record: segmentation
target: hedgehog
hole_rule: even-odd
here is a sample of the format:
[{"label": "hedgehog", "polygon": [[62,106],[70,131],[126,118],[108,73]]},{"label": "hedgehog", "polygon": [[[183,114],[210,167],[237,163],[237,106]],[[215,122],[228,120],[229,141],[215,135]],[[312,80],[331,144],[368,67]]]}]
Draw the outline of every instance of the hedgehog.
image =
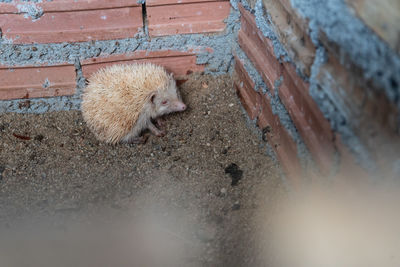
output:
[{"label": "hedgehog", "polygon": [[164,122],[161,117],[166,114],[174,112],[178,112],[186,110],[186,106],[183,102],[177,88],[173,75],[168,73],[163,67],[149,63],[139,63],[141,64],[117,65],[113,65],[99,70],[89,78],[88,84],[83,93],[81,108],[83,117],[89,128],[94,134],[98,140],[111,144],[124,143],[144,143],[147,138],[142,133],[147,129],[156,136],[165,136]]}]

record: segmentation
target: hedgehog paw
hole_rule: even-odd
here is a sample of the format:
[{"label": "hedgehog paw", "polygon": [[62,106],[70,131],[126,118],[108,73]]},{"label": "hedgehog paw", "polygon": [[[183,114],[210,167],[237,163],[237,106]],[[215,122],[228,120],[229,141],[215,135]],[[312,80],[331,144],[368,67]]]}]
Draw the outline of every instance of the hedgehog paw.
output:
[{"label": "hedgehog paw", "polygon": [[156,133],[154,134],[158,137],[162,137],[166,135],[166,132],[164,130],[160,130]]},{"label": "hedgehog paw", "polygon": [[148,138],[148,135],[143,135],[143,136],[132,138],[131,138],[124,143],[131,144],[145,144]]},{"label": "hedgehog paw", "polygon": [[153,134],[158,137],[160,137],[165,136],[165,132],[162,128],[161,130],[156,127],[153,123],[150,123],[148,127],[148,128],[152,134]]},{"label": "hedgehog paw", "polygon": [[161,129],[165,128],[166,124],[165,120],[163,118],[159,117],[157,118],[156,119],[156,123],[157,127],[161,128]]}]

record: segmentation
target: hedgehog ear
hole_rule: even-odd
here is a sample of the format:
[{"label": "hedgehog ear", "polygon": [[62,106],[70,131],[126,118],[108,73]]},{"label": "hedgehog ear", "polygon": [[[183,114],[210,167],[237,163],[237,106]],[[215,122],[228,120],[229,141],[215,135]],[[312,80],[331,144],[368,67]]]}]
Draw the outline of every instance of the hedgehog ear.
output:
[{"label": "hedgehog ear", "polygon": [[154,93],[152,93],[150,97],[151,104],[152,102],[154,104],[156,94]]}]

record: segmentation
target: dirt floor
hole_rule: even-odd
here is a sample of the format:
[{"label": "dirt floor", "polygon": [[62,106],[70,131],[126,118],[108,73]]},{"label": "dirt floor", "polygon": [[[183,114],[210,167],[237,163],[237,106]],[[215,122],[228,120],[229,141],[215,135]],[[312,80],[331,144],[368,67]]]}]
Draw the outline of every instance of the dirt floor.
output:
[{"label": "dirt floor", "polygon": [[[77,225],[96,225],[100,228],[120,221],[127,225],[139,225],[137,218],[152,218],[141,225],[155,224],[162,234],[161,238],[167,245],[158,248],[164,251],[175,243],[177,248],[166,258],[160,257],[163,266],[266,266],[264,253],[260,246],[259,238],[260,218],[268,222],[268,213],[272,216],[276,200],[285,194],[278,167],[274,161],[266,155],[265,145],[248,126],[228,76],[216,77],[198,75],[194,76],[180,86],[183,97],[189,108],[186,112],[167,117],[167,136],[160,138],[151,136],[145,145],[108,145],[98,142],[87,128],[79,111],[57,112],[38,115],[26,114],[0,114],[0,224],[2,228],[15,229],[34,225],[48,233],[50,228],[68,230]],[[156,247],[163,242],[157,241],[157,246],[149,241],[149,250],[144,252],[154,258],[157,254]],[[139,266],[135,259],[130,259],[130,264],[118,266]]]}]

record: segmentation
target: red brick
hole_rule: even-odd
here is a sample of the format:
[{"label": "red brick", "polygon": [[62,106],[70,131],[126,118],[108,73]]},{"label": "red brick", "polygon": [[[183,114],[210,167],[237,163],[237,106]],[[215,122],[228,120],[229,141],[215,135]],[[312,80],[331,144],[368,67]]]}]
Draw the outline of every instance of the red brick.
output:
[{"label": "red brick", "polygon": [[[41,3],[34,3],[34,5],[42,9],[45,13],[49,12],[64,11],[89,10],[96,9],[117,8],[124,7],[136,7],[141,6],[134,1],[130,0],[106,0],[108,1],[100,0],[59,0],[55,1],[50,1],[52,2],[44,1]],[[9,3],[0,3],[0,14],[10,13],[11,14],[15,14],[19,12],[17,5],[28,5],[33,3],[28,3],[25,1],[15,0]]]},{"label": "red brick", "polygon": [[117,39],[133,37],[143,25],[142,18],[142,11],[141,7],[125,7],[127,8],[104,9],[98,9],[64,12],[65,11],[44,13],[44,15],[34,22],[30,18],[26,18],[21,14],[0,14],[0,27],[3,33],[3,37],[10,39],[16,44],[45,43],[72,42],[77,42],[95,40]]},{"label": "red brick", "polygon": [[239,58],[235,54],[235,72],[239,81],[235,81],[235,88],[238,95],[240,99],[242,104],[247,112],[251,120],[255,119],[258,115],[260,111],[260,98],[259,94],[255,90],[255,83],[250,77],[245,69],[243,64]]},{"label": "red brick", "polygon": [[238,78],[243,82],[247,85],[246,86],[254,90],[255,86],[255,84],[245,69],[243,62],[238,58],[236,54],[234,55],[235,63],[235,71],[238,75]]},{"label": "red brick", "polygon": [[336,50],[329,42],[329,53],[328,61],[320,69],[317,78],[323,87],[326,85],[332,87],[332,97],[339,100],[342,107],[342,111],[350,121],[348,122],[360,125],[362,120],[368,123],[372,121],[379,123],[384,128],[392,128],[395,132],[397,126],[396,119],[399,114],[397,109],[386,97],[379,88],[375,87],[372,81],[365,80],[361,69],[350,62],[346,61],[343,65],[339,59],[340,51]]},{"label": "red brick", "polygon": [[388,0],[380,0],[378,6],[374,1],[366,0],[346,0],[347,4],[350,5],[355,12],[366,25],[368,26],[382,39],[395,51],[400,55],[400,1]]},{"label": "red brick", "polygon": [[292,184],[296,187],[298,187],[300,182],[302,171],[301,165],[297,155],[297,146],[296,144],[285,128],[281,125],[279,117],[273,114],[272,111],[269,100],[266,95],[261,95],[260,99],[261,101],[261,112],[259,116],[258,125],[265,130],[268,126],[268,130],[266,133],[268,141],[272,148],[275,152],[280,163],[281,163],[283,170]]},{"label": "red brick", "polygon": [[344,65],[339,61],[334,47],[330,47],[328,61],[319,70],[317,78],[322,87],[330,87],[330,96],[335,102],[346,119],[346,123],[357,137],[367,152],[369,157],[376,163],[377,167],[380,171],[385,172],[393,166],[395,159],[400,157],[400,136],[398,133],[398,117],[400,113],[399,109],[389,100],[383,91],[376,87],[372,81],[365,80],[364,76],[359,68],[351,63]]},{"label": "red brick", "polygon": [[230,12],[230,3],[225,1],[221,2],[195,3],[160,6],[149,6],[147,9],[148,27],[150,36],[160,36],[180,34],[199,33],[216,32],[223,31],[226,25],[225,25],[224,21],[228,16]]},{"label": "red brick", "polygon": [[284,63],[283,82],[280,88],[279,93],[280,98],[287,109],[295,125],[308,148],[313,156],[314,160],[318,163],[323,174],[327,174],[331,171],[332,167],[335,150],[333,143],[333,134],[329,122],[326,120],[316,104],[309,94],[309,85],[302,80],[297,74],[293,66],[289,63]]},{"label": "red brick", "polygon": [[[322,113],[318,106],[312,98],[309,93],[309,84],[302,79],[296,72],[295,68],[289,63],[285,63],[284,66],[285,71],[284,74],[284,80],[291,80],[293,85],[301,95],[301,104],[300,106],[302,109],[307,108],[311,110],[305,114],[307,121],[312,120],[315,124],[319,126],[324,135],[328,136],[330,140],[333,140],[332,130],[330,124],[326,119]],[[283,86],[285,86],[285,82],[283,82]]]},{"label": "red brick", "polygon": [[237,92],[243,106],[251,119],[257,118],[257,125],[263,130],[269,129],[266,134],[269,143],[275,152],[279,160],[286,175],[294,186],[298,186],[300,175],[301,177],[302,169],[297,154],[297,145],[284,127],[281,125],[279,117],[273,114],[269,100],[266,95],[259,93],[254,90],[255,85],[245,69],[241,60],[235,55],[235,70],[238,80],[234,82],[234,86]]},{"label": "red brick", "polygon": [[244,86],[244,83],[236,82],[234,82],[234,86],[237,94],[242,104],[242,105],[248,114],[251,120],[255,119],[258,116],[259,112],[259,102],[260,102],[258,93],[253,89],[248,87]]},{"label": "red brick", "polygon": [[[289,56],[296,64],[303,74],[310,75],[310,69],[314,60],[315,52],[315,47],[307,33],[297,24],[297,20],[292,18],[297,17],[295,12],[291,10],[290,3],[285,3],[290,5],[285,7],[280,1],[274,0],[263,0],[266,10],[268,10],[272,22],[272,26],[280,41],[287,51]],[[286,9],[290,8],[290,12]]]},{"label": "red brick", "polygon": [[269,100],[266,95],[261,95],[260,98],[261,107],[260,114],[259,113],[257,124],[260,129],[263,129],[269,126],[271,128],[274,126],[275,116],[272,112],[272,109],[270,105]]},{"label": "red brick", "polygon": [[275,57],[273,50],[272,42],[267,38],[264,37],[262,33],[257,28],[254,16],[240,5],[239,5],[242,16],[241,23],[241,29],[238,38],[239,44],[253,63],[267,85],[273,91],[275,80],[279,78],[281,71],[282,67],[278,60]]},{"label": "red brick", "polygon": [[[179,4],[193,3],[208,2],[215,2],[215,0],[147,0],[146,2],[146,6],[155,6],[162,5]],[[227,0],[218,0],[221,1],[229,1]]]},{"label": "red brick", "polygon": [[[69,64],[59,64],[61,65],[47,66],[20,66],[16,67],[0,66],[0,99],[4,100],[7,99],[33,98],[42,97],[48,97],[68,95],[72,95],[75,93],[76,83],[76,75],[74,66]],[[44,89],[44,86],[46,79],[50,82],[50,86]]]},{"label": "red brick", "polygon": [[[316,160],[319,164],[324,173],[330,172],[332,166],[335,149],[334,149],[332,132],[328,121],[326,120],[316,104],[310,96],[308,90],[308,86],[297,74],[294,67],[290,63],[285,63],[284,66],[275,58],[271,41],[262,34],[258,29],[256,25],[254,16],[239,5],[242,16],[242,27],[239,33],[239,44],[246,53],[262,76],[268,87],[272,89],[275,81],[282,74],[284,78],[283,83],[279,91],[279,95],[290,114],[305,143]],[[268,120],[266,116],[262,113],[259,117],[258,121],[260,126],[266,125]]]},{"label": "red brick", "polygon": [[290,18],[290,20],[294,20],[294,21],[301,29],[305,34],[308,34],[309,25],[309,21],[300,15],[298,11],[292,7],[291,2],[291,0],[279,0],[280,3],[285,9],[289,14]]},{"label": "red brick", "polygon": [[181,77],[193,72],[200,72],[204,71],[204,65],[200,65],[196,64],[196,55],[192,52],[185,52],[166,50],[162,50],[158,51],[138,51],[133,53],[125,54],[113,55],[106,57],[93,58],[82,61],[82,66],[83,74],[87,79],[94,72],[103,67],[115,64],[129,64],[143,62],[151,62],[165,67],[169,71],[175,74],[176,77]]}]

